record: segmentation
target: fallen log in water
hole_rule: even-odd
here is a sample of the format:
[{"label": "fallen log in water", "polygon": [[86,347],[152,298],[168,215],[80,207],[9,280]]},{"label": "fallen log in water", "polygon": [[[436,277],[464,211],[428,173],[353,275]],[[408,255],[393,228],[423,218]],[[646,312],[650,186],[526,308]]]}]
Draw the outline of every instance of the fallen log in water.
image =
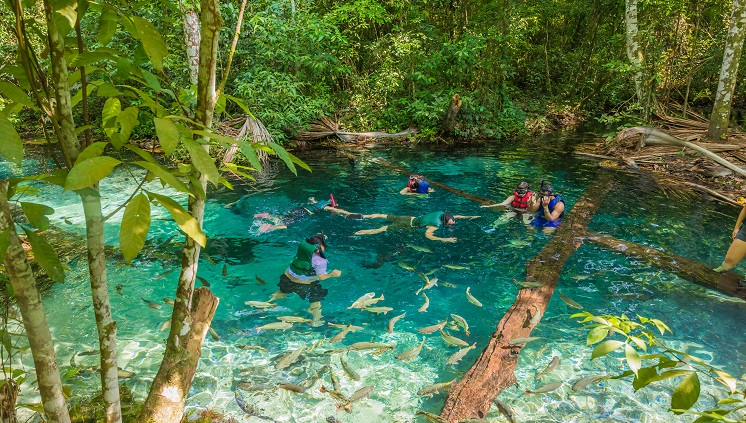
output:
[{"label": "fallen log in water", "polygon": [[588,232],[586,239],[595,244],[627,256],[644,260],[661,269],[674,273],[681,278],[698,285],[711,289],[716,290],[737,298],[746,299],[746,284],[741,284],[742,276],[730,271],[721,273],[714,272],[711,267],[693,260],[647,246],[621,240],[608,235],[592,232]]},{"label": "fallen log in water", "polygon": [[474,417],[483,418],[487,413],[493,400],[505,389],[515,384],[516,378],[514,374],[518,361],[518,356],[523,345],[512,345],[508,342],[513,339],[529,337],[534,325],[529,323],[535,313],[539,312],[543,315],[554,292],[561,271],[567,259],[578,247],[587,229],[588,224],[609,190],[611,185],[609,172],[601,172],[590,186],[585,190],[551,240],[538,255],[527,263],[526,282],[542,282],[538,288],[520,288],[513,304],[501,319],[487,346],[462,380],[451,387],[440,416],[451,422]]}]

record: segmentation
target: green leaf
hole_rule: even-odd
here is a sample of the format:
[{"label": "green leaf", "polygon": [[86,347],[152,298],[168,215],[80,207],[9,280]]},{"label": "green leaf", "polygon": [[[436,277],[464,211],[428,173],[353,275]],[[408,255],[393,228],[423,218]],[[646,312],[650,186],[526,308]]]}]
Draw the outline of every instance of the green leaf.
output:
[{"label": "green leaf", "polygon": [[297,171],[293,162],[285,149],[279,145],[271,141],[266,143],[272,148],[279,158],[283,160],[288,168],[297,176]]},{"label": "green leaf", "polygon": [[117,98],[110,98],[106,100],[106,101],[102,110],[102,126],[104,129],[111,128],[115,128],[116,119],[121,112],[121,101]]},{"label": "green leaf", "polygon": [[35,110],[38,109],[34,103],[27,95],[23,90],[10,82],[0,81],[0,93],[1,93],[10,100],[16,103],[26,106]]},{"label": "green leaf", "polygon": [[58,282],[64,282],[65,277],[64,268],[59,258],[53,248],[41,237],[34,232],[24,227],[23,227],[33,251],[35,259],[40,266],[44,269],[52,280]]},{"label": "green leaf", "polygon": [[154,91],[159,92],[161,91],[161,86],[156,76],[150,72],[144,69],[140,69],[140,70],[145,81]]},{"label": "green leaf", "polygon": [[159,178],[164,185],[167,184],[181,192],[190,194],[189,188],[174,175],[164,167],[156,163],[152,163],[144,161],[137,161],[136,164],[149,171]]},{"label": "green leaf", "polygon": [[693,372],[681,382],[673,392],[671,402],[671,409],[687,410],[693,406],[697,401],[700,394],[700,381],[696,372]]},{"label": "green leaf", "polygon": [[214,187],[217,187],[219,183],[219,172],[213,160],[203,146],[194,140],[184,139],[183,142],[191,158],[193,166],[201,173],[204,174],[208,181],[212,183]]},{"label": "green leaf", "polygon": [[98,37],[98,42],[102,45],[108,44],[116,32],[118,25],[118,16],[116,10],[109,5],[105,4],[101,13],[99,21],[97,33]]},{"label": "green leaf", "polygon": [[592,353],[592,359],[598,358],[603,356],[619,348],[623,345],[625,345],[625,343],[621,341],[613,340],[607,340],[597,345],[594,349]]},{"label": "green leaf", "polygon": [[20,167],[24,153],[22,141],[11,122],[4,116],[0,116],[0,156],[13,163],[14,163]]},{"label": "green leaf", "polygon": [[589,332],[587,336],[586,345],[592,345],[597,343],[605,339],[608,334],[609,330],[607,326],[597,326]]},{"label": "green leaf", "polygon": [[172,216],[179,227],[200,246],[205,247],[206,243],[206,237],[202,231],[199,222],[193,217],[180,205],[169,197],[148,191],[146,191],[149,197],[158,201],[163,207],[167,209]]},{"label": "green leaf", "polygon": [[241,151],[250,163],[257,171],[261,172],[262,166],[260,161],[255,151],[250,144],[245,141],[241,141],[239,144]]},{"label": "green leaf", "polygon": [[239,98],[226,94],[223,94],[227,99],[232,101],[232,102],[240,107],[246,114],[255,119],[254,115],[251,113],[244,101]]},{"label": "green leaf", "polygon": [[75,162],[76,165],[84,160],[94,157],[100,156],[108,143],[109,142],[94,142],[79,154]]},{"label": "green leaf", "polygon": [[660,320],[656,319],[651,319],[651,320],[658,329],[660,331],[661,335],[664,335],[666,330],[672,333],[671,329],[664,323]]},{"label": "green leaf", "polygon": [[630,338],[638,347],[644,351],[647,351],[647,346],[645,342],[641,339],[639,337],[631,336],[630,337]]},{"label": "green leaf", "polygon": [[122,93],[111,84],[107,83],[102,83],[96,91],[96,95],[100,97],[113,97],[122,95]]},{"label": "green leaf", "polygon": [[719,370],[715,370],[715,373],[720,377],[719,381],[720,381],[729,388],[731,394],[735,393],[737,388],[736,385],[736,381],[734,377],[727,373]]},{"label": "green leaf", "polygon": [[54,209],[45,205],[25,202],[21,202],[21,207],[29,221],[33,226],[42,231],[49,229],[49,220],[46,216],[54,214]]},{"label": "green leaf", "polygon": [[154,121],[156,133],[162,148],[166,156],[170,156],[178,146],[180,137],[177,125],[170,119],[159,118],[155,117]]},{"label": "green leaf", "polygon": [[151,224],[150,203],[146,195],[141,193],[130,201],[125,210],[122,220],[120,230],[120,247],[125,260],[129,264],[139,253],[143,247]]},{"label": "green leaf", "polygon": [[192,175],[188,175],[187,178],[191,181],[190,188],[191,192],[193,196],[195,196],[204,202],[206,199],[206,194],[200,182],[196,177]]},{"label": "green leaf", "polygon": [[1,234],[0,235],[0,262],[4,261],[5,254],[9,245],[10,232],[10,228],[6,228],[6,230]]},{"label": "green leaf", "polygon": [[289,153],[287,153],[290,158],[292,162],[296,164],[305,170],[309,171],[307,172],[312,172],[311,168],[304,162],[300,159],[294,155],[288,152]]},{"label": "green leaf", "polygon": [[98,49],[77,54],[71,61],[69,66],[74,67],[86,66],[92,64],[105,60],[109,60],[114,62],[118,61],[120,52],[107,47],[102,47]]},{"label": "green leaf", "polygon": [[110,174],[114,167],[121,163],[120,161],[108,156],[94,157],[85,160],[75,165],[70,171],[66,179],[65,186],[65,190],[77,190],[92,186],[94,184]]},{"label": "green leaf", "polygon": [[119,142],[123,143],[118,146],[114,143],[113,139],[112,142],[113,145],[118,148],[128,142],[131,134],[132,129],[136,126],[138,122],[138,118],[139,110],[137,106],[131,106],[126,109],[119,114],[116,121],[121,127],[120,132],[120,138]]},{"label": "green leaf", "polygon": [[77,0],[53,0],[52,2],[53,14],[53,19],[58,27],[59,34],[64,38],[75,25],[77,18]]},{"label": "green leaf", "polygon": [[168,55],[168,49],[166,44],[162,38],[160,32],[149,21],[133,15],[132,19],[137,32],[137,37],[142,43],[143,47],[153,66],[159,72],[163,71],[163,58]]},{"label": "green leaf", "polygon": [[125,145],[125,147],[138,155],[146,161],[150,163],[158,164],[158,162],[154,159],[150,153],[144,150],[143,150],[136,146],[131,144],[127,144],[129,145]]},{"label": "green leaf", "polygon": [[625,352],[628,365],[633,372],[637,375],[639,370],[641,366],[641,361],[639,356],[636,350],[629,344],[625,344]]},{"label": "green leaf", "polygon": [[236,144],[238,141],[231,137],[225,136],[212,131],[209,131],[200,129],[196,129],[191,131],[193,133],[202,137],[224,143],[228,146],[231,145]]},{"label": "green leaf", "polygon": [[[634,390],[639,390],[651,383],[654,378],[657,377],[657,373],[656,366],[649,367],[643,367],[639,369],[633,381],[632,385]],[[632,371],[628,371],[629,374],[634,374]]]}]

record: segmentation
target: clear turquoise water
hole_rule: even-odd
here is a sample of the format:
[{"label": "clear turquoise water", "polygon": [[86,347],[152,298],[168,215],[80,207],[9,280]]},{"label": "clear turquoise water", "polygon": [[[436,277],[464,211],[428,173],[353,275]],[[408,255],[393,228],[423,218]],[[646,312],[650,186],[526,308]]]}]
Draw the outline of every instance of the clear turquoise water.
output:
[{"label": "clear turquoise water", "polygon": [[[523,178],[537,187],[541,178],[551,182],[571,207],[596,174],[595,163],[576,160],[564,150],[578,139],[551,139],[552,148],[541,147],[544,140],[528,140],[516,145],[423,149],[402,148],[365,150],[355,166],[344,156],[332,151],[298,153],[315,171],[295,177],[277,165],[252,186],[237,184],[236,190],[215,192],[206,208],[205,231],[211,239],[198,271],[221,300],[213,325],[221,340],[207,339],[188,402],[190,411],[210,407],[246,422],[260,420],[245,417],[234,400],[235,391],[264,415],[282,422],[320,422],[331,414],[345,422],[410,422],[418,408],[437,413],[445,396],[419,397],[414,392],[427,385],[460,377],[477,357],[505,310],[511,305],[518,290],[512,279],[523,280],[526,262],[540,251],[550,237],[443,190],[424,198],[398,195],[407,177],[369,161],[379,156],[436,180],[481,196],[503,200]],[[594,313],[637,314],[664,319],[675,332],[666,338],[674,345],[695,353],[739,377],[746,372],[746,335],[738,324],[746,319],[746,304],[697,286],[639,262],[587,244],[571,256],[560,278],[559,289]],[[573,393],[569,386],[582,376],[620,369],[617,357],[589,362],[590,351],[576,325],[567,318],[573,312],[556,297],[532,335],[547,338],[524,347],[516,373],[519,382],[499,397],[512,406],[519,421],[690,421],[667,413],[670,385],[652,386],[635,393],[628,382],[606,382],[585,392]],[[282,315],[307,316],[308,303],[291,295],[273,310],[257,311],[244,306],[245,300],[266,300],[275,291],[278,278],[293,257],[298,241],[322,229],[329,237],[329,265],[342,271],[343,277],[322,282],[329,292],[322,305],[327,321],[362,325],[365,330],[349,334],[343,344],[369,340],[397,345],[394,351],[379,355],[351,352],[345,358],[362,376],[358,382],[347,379],[336,356],[330,362],[345,394],[364,386],[376,385],[371,399],[357,403],[350,414],[335,411],[334,400],[318,391],[322,384],[330,386],[328,375],[301,394],[280,390],[244,390],[243,380],[267,388],[306,380],[330,360],[326,344],[307,354],[294,366],[279,372],[272,360],[290,350],[333,336],[339,330],[298,325],[284,332],[258,332],[256,328]],[[631,241],[656,246],[715,266],[722,260],[738,210],[697,198],[667,197],[643,177],[621,176],[589,227]],[[156,301],[173,296],[178,273],[163,274],[179,265],[179,236],[162,245],[177,229],[162,210],[157,210],[145,252],[129,266],[112,257],[109,270],[113,314],[119,325],[120,366],[137,374],[124,382],[143,397],[159,365],[166,333],[158,328],[170,315],[170,306],[153,311],[140,298]],[[416,215],[445,208],[456,214],[483,216],[479,220],[463,221],[440,235],[458,237],[456,245],[427,240],[420,228],[360,237],[354,231],[382,226],[382,221],[355,221],[323,212],[308,217],[284,230],[263,234],[253,214],[264,212],[280,215],[291,208],[306,205],[309,196],[324,199],[332,192],[341,207],[354,212]],[[72,262],[67,284],[58,284],[44,298],[63,370],[74,352],[96,348],[97,340],[85,266],[79,259]],[[403,363],[393,356],[415,346],[423,338],[415,330],[441,321],[452,312],[467,319],[472,334],[451,333],[478,346],[456,367],[444,363],[456,348],[447,348],[438,334],[428,335],[420,357]],[[43,202],[57,209],[52,221],[67,230],[82,231],[82,211],[75,196],[44,187]],[[427,291],[431,306],[426,313],[417,313],[423,299],[414,295],[423,280],[396,265],[400,260],[457,287],[437,286]],[[136,183],[122,170],[101,186],[110,210],[124,200]],[[395,309],[385,316],[346,308],[367,291],[386,295],[380,305]],[[72,380],[74,392],[81,395],[96,390],[98,376],[84,373]],[[567,382],[552,394],[527,396],[522,392],[552,381]],[[537,383],[534,375],[548,364],[554,354],[563,358],[560,367]],[[106,224],[107,243],[117,245],[121,214]],[[704,381],[701,405],[711,407],[717,387]],[[385,332],[389,318],[407,312],[392,335]],[[466,286],[485,306],[479,309],[466,301]],[[96,356],[77,358],[80,365],[95,365]],[[267,352],[240,349],[243,344],[262,345]],[[469,270],[450,270],[442,264],[467,265]],[[528,246],[512,245],[509,240],[530,240]],[[224,206],[249,196],[232,210]],[[418,252],[411,246],[429,247],[431,253]],[[494,410],[489,419],[504,421]],[[572,276],[593,274],[582,281]],[[230,276],[220,275],[224,263]],[[121,283],[123,296],[113,291]],[[259,286],[255,275],[268,282]]]}]

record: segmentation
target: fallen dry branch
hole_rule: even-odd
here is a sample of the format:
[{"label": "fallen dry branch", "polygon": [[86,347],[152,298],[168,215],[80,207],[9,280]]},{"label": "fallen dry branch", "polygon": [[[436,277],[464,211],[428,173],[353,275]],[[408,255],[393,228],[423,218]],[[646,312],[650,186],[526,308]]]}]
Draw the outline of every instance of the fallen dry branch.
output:
[{"label": "fallen dry branch", "polygon": [[540,282],[544,284],[537,288],[520,288],[513,304],[501,319],[487,346],[462,380],[451,386],[440,416],[450,422],[475,417],[483,418],[487,413],[493,400],[505,389],[516,383],[515,371],[518,361],[518,357],[523,345],[511,345],[509,341],[516,338],[529,337],[534,325],[528,324],[532,316],[538,311],[543,315],[557,285],[559,275],[567,259],[578,247],[587,229],[588,224],[609,190],[611,178],[609,172],[602,172],[590,186],[585,190],[551,240],[538,255],[527,263],[526,282]]},{"label": "fallen dry branch", "polygon": [[296,135],[294,139],[301,142],[308,142],[332,136],[336,136],[341,140],[347,142],[385,138],[405,137],[417,133],[416,129],[411,128],[404,131],[391,134],[386,132],[347,132],[339,130],[339,124],[326,117],[321,117],[320,121],[312,123],[307,131],[301,131]]},{"label": "fallen dry branch", "polygon": [[742,284],[740,275],[730,271],[721,273],[714,272],[711,267],[699,262],[647,246],[621,240],[608,235],[592,232],[588,232],[586,239],[595,244],[630,257],[641,259],[663,270],[674,273],[683,279],[698,285],[711,289],[716,290],[737,298],[746,299],[746,284]]}]

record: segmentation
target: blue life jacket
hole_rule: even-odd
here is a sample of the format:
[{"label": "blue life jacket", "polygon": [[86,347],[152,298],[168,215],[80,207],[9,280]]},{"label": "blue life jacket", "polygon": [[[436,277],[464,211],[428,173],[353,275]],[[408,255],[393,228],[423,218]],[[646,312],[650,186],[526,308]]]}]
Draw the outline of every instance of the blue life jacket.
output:
[{"label": "blue life jacket", "polygon": [[[562,214],[555,220],[547,220],[544,216],[543,210],[540,210],[531,222],[531,226],[544,227],[555,227],[559,226],[564,215],[565,211],[563,210]],[[560,196],[555,194],[553,199],[549,202],[548,207],[549,212],[553,213],[555,206],[561,201],[564,205],[564,200]]]},{"label": "blue life jacket", "polygon": [[416,193],[425,194],[429,193],[429,188],[430,184],[425,180],[423,179],[419,181],[416,191]]}]

